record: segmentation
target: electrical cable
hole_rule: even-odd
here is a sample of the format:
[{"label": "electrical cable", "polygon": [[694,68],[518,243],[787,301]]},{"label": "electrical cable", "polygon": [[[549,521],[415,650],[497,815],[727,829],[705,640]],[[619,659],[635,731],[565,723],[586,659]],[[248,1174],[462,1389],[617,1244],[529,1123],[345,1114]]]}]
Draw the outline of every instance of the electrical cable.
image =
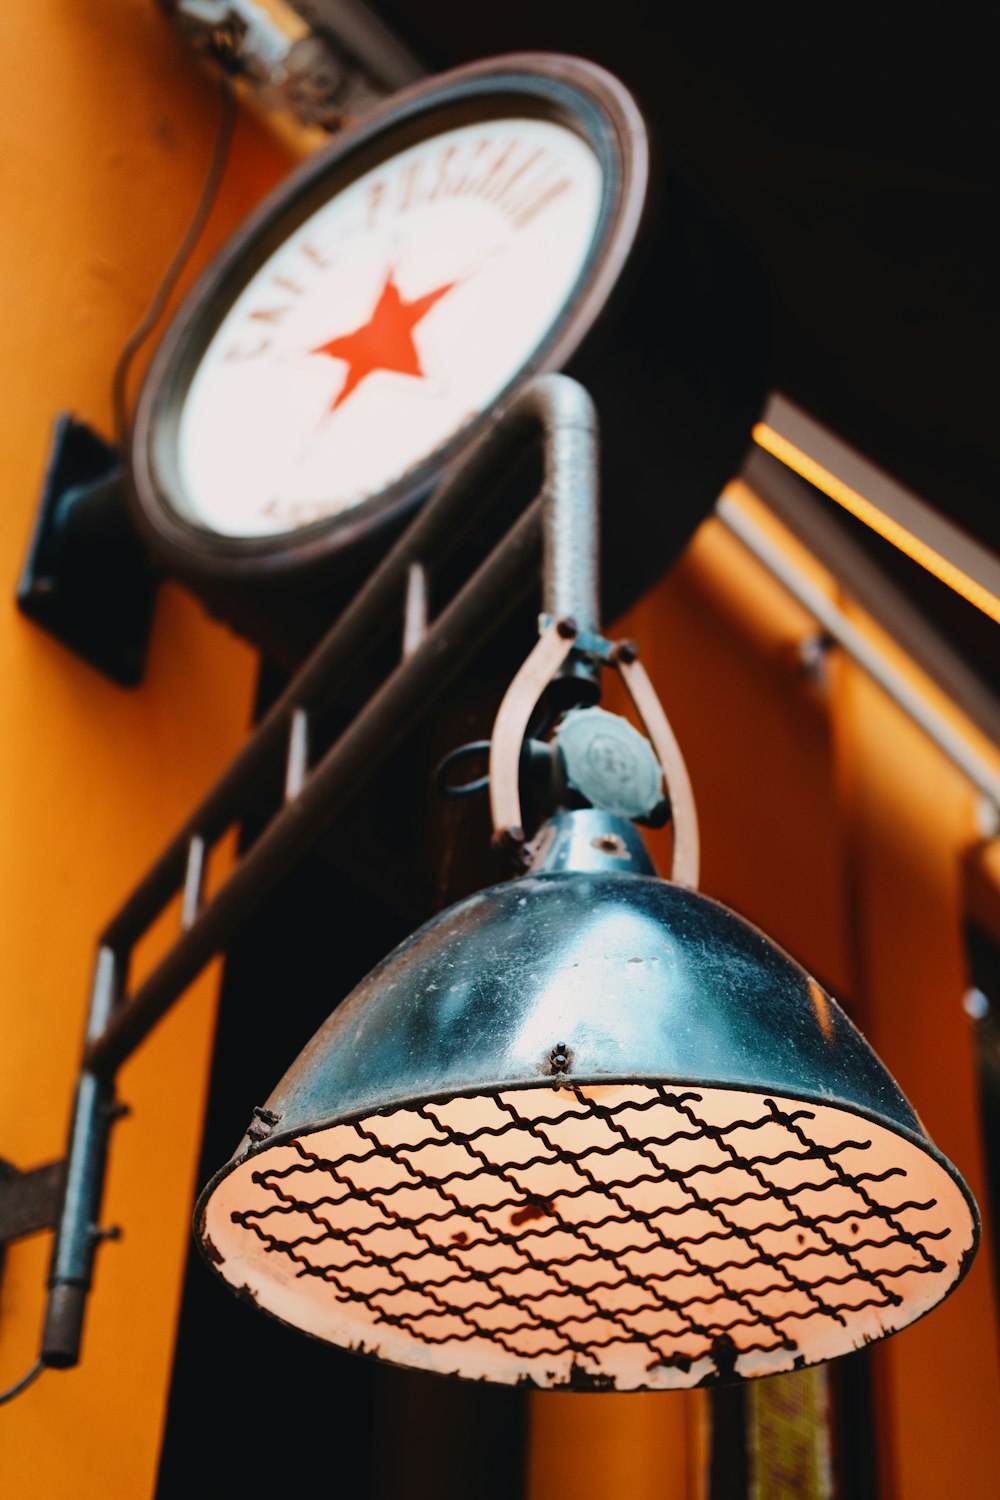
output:
[{"label": "electrical cable", "polygon": [[490,753],[491,740],[481,740],[468,743],[458,747],[447,754],[434,771],[434,782],[439,794],[449,799],[459,799],[471,796],[488,788],[490,776],[486,775],[466,784],[449,784],[446,779],[448,773],[453,766],[465,759],[474,755]]},{"label": "electrical cable", "polygon": [[223,77],[220,81],[220,113],[215,142],[208,171],[197,206],[179,245],[167,268],[143,317],[128,338],[119,356],[112,376],[112,399],[116,440],[122,448],[126,442],[128,429],[127,382],[133,359],[162,316],[168,301],[202,233],[215,200],[227,164],[237,113],[235,97]]},{"label": "electrical cable", "polygon": [[0,1406],[9,1402],[27,1389],[38,1377],[46,1367],[43,1361],[39,1360],[29,1372],[11,1387],[0,1393]]}]

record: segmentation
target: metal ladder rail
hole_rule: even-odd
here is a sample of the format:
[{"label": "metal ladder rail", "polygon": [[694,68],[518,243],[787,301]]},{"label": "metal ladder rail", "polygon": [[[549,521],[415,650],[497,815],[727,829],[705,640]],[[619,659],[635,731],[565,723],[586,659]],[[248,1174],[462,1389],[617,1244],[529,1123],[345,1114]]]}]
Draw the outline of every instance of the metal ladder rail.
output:
[{"label": "metal ladder rail", "polygon": [[[72,1114],[62,1191],[53,1165],[44,1169],[54,1198],[45,1225],[57,1227],[40,1359],[47,1365],[67,1368],[79,1359],[84,1312],[97,1246],[106,1235],[99,1223],[111,1122],[121,1113],[115,1097],[115,1072],[296,860],[315,841],[500,623],[535,588],[540,554],[544,554],[542,609],[553,616],[575,619],[585,632],[597,629],[597,494],[596,417],[588,393],[564,375],[546,375],[526,386],[496,416],[471,453],[428,503],[322,641],[178,833],[107,924],[98,941],[81,1069]],[[544,445],[544,478],[541,493],[434,618],[427,620],[427,577],[494,502],[498,478],[531,442]],[[316,765],[310,766],[310,721],[341,692],[353,672],[393,625],[400,629],[401,661]],[[260,788],[278,772],[284,776],[285,802],[239,858],[218,890],[205,897],[205,874],[211,853],[228,830],[248,813]],[[127,981],[130,958],[139,941],[179,895],[181,929],[169,950],[132,992]],[[5,1239],[4,1187],[0,1182],[0,1241]]]}]

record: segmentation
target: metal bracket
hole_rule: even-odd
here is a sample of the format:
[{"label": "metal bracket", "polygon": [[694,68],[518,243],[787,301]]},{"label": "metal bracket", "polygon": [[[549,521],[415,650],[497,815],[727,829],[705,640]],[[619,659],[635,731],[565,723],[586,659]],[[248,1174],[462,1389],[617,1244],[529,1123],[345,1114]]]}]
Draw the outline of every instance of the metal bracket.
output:
[{"label": "metal bracket", "polygon": [[159,576],[126,515],[119,451],[86,425],[65,412],[56,418],[40,500],[15,599],[22,613],[103,674],[122,686],[136,686],[143,676]]},{"label": "metal bracket", "polygon": [[0,1257],[6,1244],[34,1233],[55,1228],[61,1212],[66,1180],[66,1161],[62,1159],[27,1171],[20,1170],[7,1161],[0,1158]]},{"label": "metal bracket", "polygon": [[696,890],[699,876],[699,832],[691,784],[681,750],[646,671],[638,659],[638,649],[632,641],[611,642],[591,631],[579,631],[572,619],[555,617],[547,613],[541,617],[541,636],[512,681],[500,705],[492,733],[489,766],[489,786],[495,845],[519,861],[523,860],[526,838],[522,822],[519,782],[522,748],[530,717],[543,692],[569,657],[581,656],[616,669],[647,734],[664,775],[670,802],[673,837],[671,881]]},{"label": "metal bracket", "polygon": [[[609,666],[614,664],[615,643],[594,631],[577,629],[572,639],[572,650],[574,655],[583,659],[590,659]],[[546,612],[539,616],[539,631],[541,635],[557,622],[555,618]]]},{"label": "metal bracket", "polygon": [[265,112],[284,111],[301,126],[333,133],[395,92],[425,76],[425,70],[379,16],[360,0],[292,0],[277,6],[267,0],[162,0],[165,10],[187,45],[230,76],[242,81]]},{"label": "metal bracket", "polygon": [[543,628],[538,641],[510,684],[500,705],[491,736],[488,779],[495,846],[517,857],[523,851],[526,837],[521,815],[519,782],[522,748],[530,718],[544,690],[573,651],[577,630],[572,620],[554,620]]},{"label": "metal bracket", "polygon": [[624,641],[617,644],[614,655],[615,665],[653,747],[662,769],[670,799],[673,840],[671,879],[674,883],[697,890],[700,868],[700,842],[696,810],[690,780],[680,747],[650,679],[638,657],[638,650],[634,643]]}]

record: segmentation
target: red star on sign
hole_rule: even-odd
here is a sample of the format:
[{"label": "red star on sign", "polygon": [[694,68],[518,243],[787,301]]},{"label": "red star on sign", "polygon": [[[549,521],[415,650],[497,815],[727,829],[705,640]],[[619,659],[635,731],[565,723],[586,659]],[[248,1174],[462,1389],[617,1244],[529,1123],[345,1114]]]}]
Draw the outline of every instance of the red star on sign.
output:
[{"label": "red star on sign", "polygon": [[334,412],[366,377],[380,369],[422,378],[424,374],[413,338],[413,330],[430,310],[456,283],[450,282],[412,301],[404,301],[394,280],[394,273],[390,270],[369,320],[350,333],[337,337],[310,351],[344,361],[348,366],[346,378],[330,409]]}]

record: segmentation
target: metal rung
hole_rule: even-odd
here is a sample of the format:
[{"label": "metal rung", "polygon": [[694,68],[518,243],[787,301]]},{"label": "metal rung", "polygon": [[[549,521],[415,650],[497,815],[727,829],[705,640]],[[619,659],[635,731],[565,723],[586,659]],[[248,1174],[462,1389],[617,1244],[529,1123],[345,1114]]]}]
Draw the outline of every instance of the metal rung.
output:
[{"label": "metal rung", "polygon": [[194,834],[189,841],[182,897],[181,926],[182,931],[189,930],[196,918],[201,907],[206,865],[206,845],[204,839]]},{"label": "metal rung", "polygon": [[[548,375],[525,387],[489,426],[476,447],[422,511],[356,596],[180,832],[105,929],[102,943],[125,957],[180,890],[186,930],[150,974],[117,1006],[114,1017],[90,1034],[84,1066],[105,1077],[114,1072],[290,865],[320,834],[499,623],[535,587],[544,528],[543,610],[573,617],[581,631],[594,634],[597,623],[596,532],[596,418],[587,392],[565,376]],[[426,621],[426,558],[439,565],[470,527],[474,516],[495,502],[496,480],[531,444],[542,440],[545,472],[541,493],[428,625]],[[347,729],[314,766],[309,765],[309,719],[335,700],[386,633],[402,621],[409,654],[370,697]],[[285,805],[242,851],[223,884],[204,901],[196,875],[215,844],[284,768]]]},{"label": "metal rung", "polygon": [[307,776],[309,767],[309,722],[306,710],[297,707],[292,714],[290,723],[286,764],[284,796],[286,803],[292,802],[299,794]]},{"label": "metal rung", "polygon": [[408,660],[422,643],[427,633],[428,621],[428,584],[426,568],[420,560],[414,560],[407,571],[404,614],[402,657],[404,661]]}]

